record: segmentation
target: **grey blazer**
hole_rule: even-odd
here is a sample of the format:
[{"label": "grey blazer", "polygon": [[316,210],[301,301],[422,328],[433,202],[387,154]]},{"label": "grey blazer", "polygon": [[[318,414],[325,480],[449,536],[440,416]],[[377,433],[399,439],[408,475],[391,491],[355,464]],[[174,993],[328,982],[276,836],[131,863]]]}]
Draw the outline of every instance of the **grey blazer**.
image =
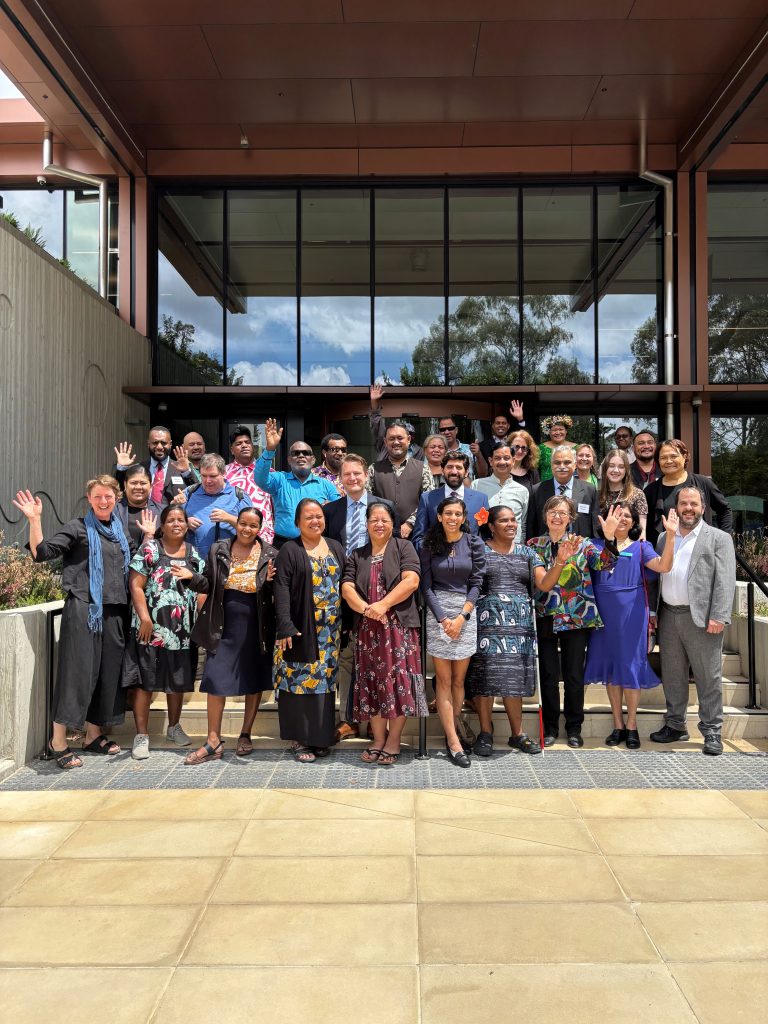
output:
[{"label": "grey blazer", "polygon": [[[703,522],[691,556],[687,581],[691,616],[695,625],[705,629],[710,619],[726,624],[731,622],[736,580],[736,563],[733,541],[730,535]],[[662,554],[666,540],[664,533],[657,542],[657,551]]]}]

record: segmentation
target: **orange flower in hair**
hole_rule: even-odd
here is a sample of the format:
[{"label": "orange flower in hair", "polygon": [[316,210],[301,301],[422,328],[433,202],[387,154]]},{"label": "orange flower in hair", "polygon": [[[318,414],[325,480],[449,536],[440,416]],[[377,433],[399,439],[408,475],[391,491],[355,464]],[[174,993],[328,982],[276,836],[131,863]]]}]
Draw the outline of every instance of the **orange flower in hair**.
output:
[{"label": "orange flower in hair", "polygon": [[488,522],[489,516],[489,512],[487,508],[483,507],[474,514],[474,518],[478,525],[479,526],[483,526]]}]

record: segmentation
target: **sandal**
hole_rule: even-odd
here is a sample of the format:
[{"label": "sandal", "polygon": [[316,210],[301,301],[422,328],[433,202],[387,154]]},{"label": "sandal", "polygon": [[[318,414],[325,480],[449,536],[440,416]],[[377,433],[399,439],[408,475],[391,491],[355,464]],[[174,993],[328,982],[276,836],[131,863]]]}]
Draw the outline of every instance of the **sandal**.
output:
[{"label": "sandal", "polygon": [[68,770],[83,766],[82,759],[68,746],[59,752],[49,743],[48,748],[53,758],[61,770]]},{"label": "sandal", "polygon": [[221,739],[215,747],[206,741],[202,747],[187,756],[184,762],[185,765],[192,766],[201,764],[208,761],[221,759],[224,747],[224,741]]},{"label": "sandal", "polygon": [[291,751],[296,761],[300,763],[310,763],[316,761],[316,754],[308,747],[297,744],[291,747]]},{"label": "sandal", "polygon": [[112,741],[104,734],[101,734],[88,744],[84,744],[82,748],[84,752],[99,755],[115,755],[121,752],[121,748],[116,742]]},{"label": "sandal", "polygon": [[362,761],[366,763],[377,763],[382,755],[382,750],[380,749],[371,747],[363,750],[360,756]]},{"label": "sandal", "polygon": [[330,756],[331,748],[327,747],[313,747],[312,749],[316,757],[321,759]]},{"label": "sandal", "polygon": [[400,757],[401,753],[400,751],[396,752],[389,752],[383,749],[382,750],[379,759],[379,764],[389,766],[396,764]]},{"label": "sandal", "polygon": [[242,732],[238,738],[236,750],[236,756],[249,756],[253,751],[253,746],[250,735]]},{"label": "sandal", "polygon": [[510,736],[508,740],[508,745],[513,748],[527,754],[537,754],[541,753],[541,748],[539,744],[531,740],[524,732],[516,736]]},{"label": "sandal", "polygon": [[493,733],[480,731],[473,747],[473,752],[477,755],[483,757],[491,757],[493,753]]}]

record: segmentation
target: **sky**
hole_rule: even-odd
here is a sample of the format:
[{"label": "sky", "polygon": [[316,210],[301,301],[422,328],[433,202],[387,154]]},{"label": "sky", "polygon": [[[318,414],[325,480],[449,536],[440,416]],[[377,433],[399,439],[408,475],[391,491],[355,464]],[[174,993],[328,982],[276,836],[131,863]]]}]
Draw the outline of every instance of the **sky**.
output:
[{"label": "sky", "polygon": [[23,98],[22,94],[0,68],[0,99],[10,99]]}]

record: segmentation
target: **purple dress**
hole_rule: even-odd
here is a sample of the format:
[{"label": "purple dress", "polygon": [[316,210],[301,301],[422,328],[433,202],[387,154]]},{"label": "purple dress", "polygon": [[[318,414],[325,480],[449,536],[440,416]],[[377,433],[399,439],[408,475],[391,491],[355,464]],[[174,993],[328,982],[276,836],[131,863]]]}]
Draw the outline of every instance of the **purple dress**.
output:
[{"label": "purple dress", "polygon": [[[595,599],[605,628],[591,631],[584,677],[584,685],[595,684],[620,686],[626,689],[649,689],[659,685],[661,681],[649,665],[647,655],[648,607],[643,585],[643,571],[647,583],[658,578],[655,572],[641,567],[658,555],[652,545],[645,541],[635,541],[621,552],[612,569],[592,570]],[[602,546],[601,541],[593,541],[598,546]]]}]

